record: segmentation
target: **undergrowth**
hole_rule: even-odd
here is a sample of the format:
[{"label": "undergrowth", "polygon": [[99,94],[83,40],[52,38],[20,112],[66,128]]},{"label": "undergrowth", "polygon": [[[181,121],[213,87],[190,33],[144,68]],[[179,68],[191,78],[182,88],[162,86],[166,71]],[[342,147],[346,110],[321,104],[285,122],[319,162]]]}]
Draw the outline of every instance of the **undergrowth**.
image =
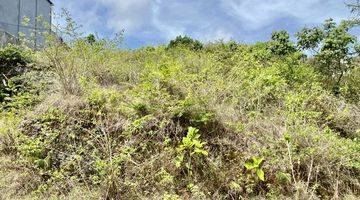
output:
[{"label": "undergrowth", "polygon": [[[104,41],[90,43],[80,40],[70,46],[61,44],[49,47],[31,56],[36,67],[10,79],[6,90],[10,91],[1,105],[0,128],[1,173],[0,192],[4,199],[27,198],[144,199],[246,199],[255,198],[284,199],[288,198],[305,199],[355,198],[360,196],[360,112],[358,95],[360,91],[358,81],[359,67],[355,67],[344,79],[340,95],[335,96],[328,90],[320,75],[299,51],[280,57],[271,53],[268,42],[251,45],[241,45],[233,42],[208,44],[195,50],[180,46],[169,48],[162,46],[132,50],[119,50],[107,45]],[[22,79],[21,84],[12,85],[18,81]]]}]

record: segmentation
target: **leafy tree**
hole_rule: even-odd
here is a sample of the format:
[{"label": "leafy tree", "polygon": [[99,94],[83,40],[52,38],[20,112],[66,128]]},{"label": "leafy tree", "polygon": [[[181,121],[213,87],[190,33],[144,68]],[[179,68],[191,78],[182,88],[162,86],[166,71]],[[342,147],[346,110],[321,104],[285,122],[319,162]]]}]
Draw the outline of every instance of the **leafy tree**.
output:
[{"label": "leafy tree", "polygon": [[87,43],[91,45],[95,43],[96,42],[96,38],[94,34],[90,34],[85,38]]},{"label": "leafy tree", "polygon": [[187,36],[178,36],[173,40],[171,40],[167,48],[168,49],[179,47],[183,47],[188,48],[195,51],[200,50],[203,48],[203,44],[200,41],[196,40],[195,40]]},{"label": "leafy tree", "polygon": [[352,21],[343,21],[339,24],[336,24],[333,19],[330,19],[325,21],[322,27],[305,28],[296,34],[298,41],[298,47],[303,50],[311,51],[314,56],[316,69],[322,73],[325,77],[330,78],[334,84],[332,85],[335,93],[337,93],[342,78],[353,66],[354,55],[358,54],[359,48],[357,44],[357,38],[349,33],[349,30],[357,24]]},{"label": "leafy tree", "polygon": [[290,41],[290,36],[288,32],[284,30],[280,30],[282,31],[277,31],[273,32],[271,37],[270,46],[269,48],[272,53],[278,55],[288,55],[293,53],[297,51],[296,50],[294,43]]}]

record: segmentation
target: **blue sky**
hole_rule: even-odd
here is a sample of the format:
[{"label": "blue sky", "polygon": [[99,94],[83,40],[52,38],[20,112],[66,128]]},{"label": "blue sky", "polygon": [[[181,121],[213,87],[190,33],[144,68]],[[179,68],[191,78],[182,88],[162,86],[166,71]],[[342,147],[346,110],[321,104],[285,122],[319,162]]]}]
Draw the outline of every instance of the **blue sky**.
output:
[{"label": "blue sky", "polygon": [[123,29],[125,30],[125,37],[124,46],[127,48],[136,48],[142,46],[163,44],[174,38],[178,35],[188,35],[204,42],[214,41],[219,39],[228,40],[235,40],[242,43],[252,43],[258,41],[265,41],[269,39],[272,31],[280,29],[288,30],[292,34],[303,27],[306,26],[310,27],[319,24],[328,18],[332,18],[338,21],[349,18],[350,14],[348,9],[345,5],[346,0],[53,0],[56,12],[63,8],[65,8],[71,12],[74,18],[79,24],[83,25],[83,31],[87,33],[96,33],[102,37],[109,37]]}]

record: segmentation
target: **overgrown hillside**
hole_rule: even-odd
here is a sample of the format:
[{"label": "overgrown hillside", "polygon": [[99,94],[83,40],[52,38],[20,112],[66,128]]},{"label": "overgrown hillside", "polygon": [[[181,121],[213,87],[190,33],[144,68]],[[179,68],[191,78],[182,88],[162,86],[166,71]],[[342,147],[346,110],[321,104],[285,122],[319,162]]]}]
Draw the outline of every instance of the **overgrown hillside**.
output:
[{"label": "overgrown hillside", "polygon": [[[179,37],[168,46],[149,47],[136,50],[118,50],[105,40],[95,41],[79,40],[71,45],[58,44],[37,52],[11,46],[0,50],[1,67],[2,73],[9,72],[1,88],[0,143],[1,158],[0,177],[0,189],[1,199],[197,199],[357,199],[360,195],[360,100],[360,69],[355,56],[351,57],[352,67],[341,73],[341,81],[338,81],[338,67],[331,74],[322,72],[324,65],[333,67],[333,63],[319,63],[327,54],[308,58],[291,43],[285,32],[274,33],[271,42],[244,45],[233,42],[225,43],[202,44],[185,37]],[[10,73],[6,66],[16,70]]]}]

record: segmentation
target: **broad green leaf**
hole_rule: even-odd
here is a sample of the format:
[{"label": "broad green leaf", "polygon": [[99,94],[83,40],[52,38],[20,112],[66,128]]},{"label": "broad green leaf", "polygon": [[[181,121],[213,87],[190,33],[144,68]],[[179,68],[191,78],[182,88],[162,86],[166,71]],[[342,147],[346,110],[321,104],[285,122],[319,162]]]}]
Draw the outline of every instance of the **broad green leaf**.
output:
[{"label": "broad green leaf", "polygon": [[207,156],[208,154],[209,153],[205,150],[199,149],[195,149],[194,152],[198,154],[201,154]]},{"label": "broad green leaf", "polygon": [[262,163],[264,159],[262,158],[254,157],[252,158],[253,160],[253,164],[257,167],[259,167],[261,163]]},{"label": "broad green leaf", "polygon": [[252,162],[246,162],[244,166],[246,167],[246,169],[250,170],[255,168],[255,167]]},{"label": "broad green leaf", "polygon": [[257,169],[256,172],[257,175],[261,181],[265,181],[265,175],[263,170],[261,169]]}]

